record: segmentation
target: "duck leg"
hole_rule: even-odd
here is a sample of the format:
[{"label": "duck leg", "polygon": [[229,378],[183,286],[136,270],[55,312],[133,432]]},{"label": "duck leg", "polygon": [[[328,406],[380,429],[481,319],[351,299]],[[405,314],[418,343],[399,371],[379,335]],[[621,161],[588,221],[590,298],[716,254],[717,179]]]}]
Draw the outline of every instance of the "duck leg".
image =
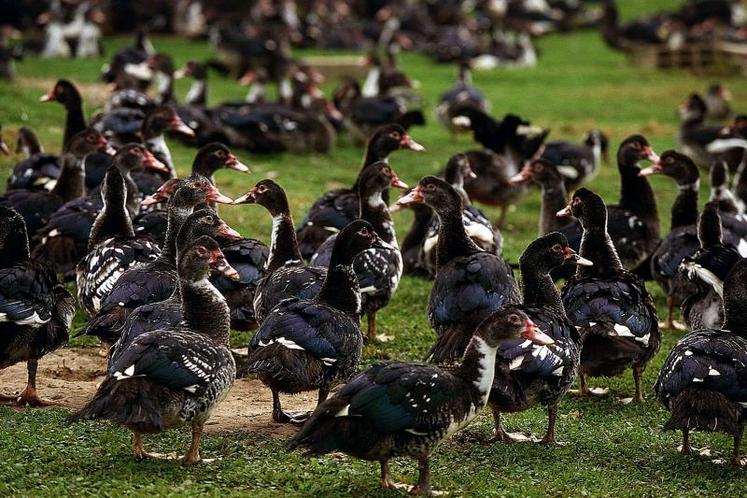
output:
[{"label": "duck leg", "polygon": [[494,434],[490,441],[491,442],[502,442],[506,443],[515,442],[524,442],[533,440],[531,436],[521,432],[515,433],[510,433],[505,430],[502,424],[501,417],[501,413],[496,406],[491,406],[491,410],[494,418]]},{"label": "duck leg", "polygon": [[28,380],[26,388],[21,392],[16,401],[19,406],[25,406],[40,407],[52,405],[53,403],[39,398],[36,388],[36,379],[38,363],[38,360],[34,359],[27,362]]},{"label": "duck leg", "polygon": [[547,430],[545,435],[540,442],[541,444],[548,445],[557,445],[559,444],[555,437],[555,429],[557,414],[557,404],[553,404],[547,406],[548,418],[548,425]]},{"label": "duck leg", "polygon": [[683,324],[674,320],[674,308],[675,310],[674,297],[672,296],[667,296],[667,305],[668,309],[667,318],[665,322],[660,322],[659,326],[663,328],[677,330],[685,330],[686,326]]},{"label": "duck leg", "polygon": [[683,428],[682,431],[683,440],[682,445],[680,452],[683,455],[690,455],[692,452],[692,448],[690,444],[689,437],[689,428]]},{"label": "duck leg", "polygon": [[147,459],[174,460],[178,458],[178,454],[174,453],[163,454],[159,453],[149,453],[144,450],[142,439],[142,433],[138,432],[134,432],[134,439],[133,452],[136,460],[141,461]]},{"label": "duck leg", "polygon": [[732,457],[730,463],[735,466],[741,466],[742,464],[740,454],[741,439],[743,434],[744,426],[742,425],[738,427],[737,431],[734,435],[734,444]]},{"label": "duck leg", "polygon": [[578,376],[579,389],[569,391],[574,395],[578,397],[602,396],[608,393],[610,391],[606,388],[589,388],[586,381],[586,375],[580,372],[579,371]]},{"label": "duck leg", "polygon": [[376,340],[376,312],[369,312],[366,314],[367,318],[367,337],[369,344]]},{"label": "duck leg", "polygon": [[203,423],[199,422],[193,421],[192,428],[192,440],[189,449],[182,459],[182,465],[192,465],[201,461],[199,450],[202,432],[203,432]]},{"label": "duck leg", "polygon": [[419,459],[419,475],[418,484],[410,490],[410,494],[422,496],[440,496],[444,494],[443,492],[435,491],[431,488],[430,477],[429,458],[426,456]]},{"label": "duck leg", "polygon": [[633,399],[633,403],[638,403],[643,402],[642,379],[643,370],[643,366],[639,364],[635,364],[633,367],[633,374],[635,385],[635,395]]},{"label": "duck leg", "polygon": [[[278,391],[272,391],[273,399],[273,405],[272,418],[275,423],[286,423],[299,424],[304,422],[309,416],[310,412],[306,411],[296,412],[284,411],[282,410]],[[325,391],[325,400],[327,395]],[[321,396],[321,389],[320,391],[320,398]]]},{"label": "duck leg", "polygon": [[386,489],[411,490],[412,486],[402,483],[398,483],[391,480],[389,462],[387,459],[383,459],[379,461],[380,463],[381,471],[380,484],[382,488]]}]

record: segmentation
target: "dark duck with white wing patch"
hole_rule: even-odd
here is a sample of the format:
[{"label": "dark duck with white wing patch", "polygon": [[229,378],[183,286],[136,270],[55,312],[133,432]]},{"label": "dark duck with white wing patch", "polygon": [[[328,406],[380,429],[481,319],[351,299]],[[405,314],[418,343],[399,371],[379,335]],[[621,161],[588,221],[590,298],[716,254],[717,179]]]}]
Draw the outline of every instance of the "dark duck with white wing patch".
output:
[{"label": "dark duck with white wing patch", "polygon": [[747,317],[744,306],[747,301],[747,261],[742,260],[736,264],[724,283],[724,323],[722,327],[694,331],[680,340],[667,357],[654,387],[655,395],[672,414],[664,426],[664,430],[681,430],[683,437],[681,453],[689,455],[692,451],[688,435],[691,430],[717,431],[732,435],[734,440],[731,464],[741,465],[740,446],[746,420],[747,394]]},{"label": "dark duck with white wing patch", "polygon": [[602,165],[603,160],[607,161],[608,147],[608,138],[599,130],[594,129],[587,132],[584,141],[580,144],[557,140],[548,142],[541,147],[541,157],[557,166],[559,172],[563,175],[566,189],[570,191],[589,181],[595,177]]},{"label": "dark duck with white wing patch", "polygon": [[294,297],[282,301],[270,312],[249,344],[249,358],[241,370],[240,375],[257,375],[261,381],[271,389],[273,396],[273,408],[272,417],[275,422],[298,422],[304,420],[309,414],[286,413],[281,408],[280,393],[295,393],[319,389],[319,402],[324,401],[334,384],[348,379],[358,366],[363,346],[363,339],[358,322],[361,300],[357,278],[353,271],[353,261],[358,254],[377,243],[377,237],[372,224],[358,219],[343,229],[337,238],[329,269],[321,290],[315,298],[306,300]]},{"label": "dark duck with white wing patch", "polygon": [[[365,169],[372,164],[381,161],[387,162],[389,155],[396,150],[405,149],[422,152],[425,148],[413,140],[400,125],[387,125],[376,131],[369,141],[364,159],[355,182],[351,188],[344,188],[332,190],[327,192],[317,199],[303,219],[297,233],[301,253],[305,259],[309,259],[326,239],[357,218],[359,211],[359,202],[358,193],[360,178]],[[386,195],[383,200],[389,201]]]},{"label": "dark duck with white wing patch", "polygon": [[306,265],[300,253],[286,192],[273,180],[266,179],[260,181],[246,194],[236,199],[233,204],[257,204],[266,208],[272,217],[273,225],[269,257],[265,274],[257,283],[254,300],[254,310],[257,323],[261,324],[273,308],[284,299],[295,297],[308,300],[314,298],[319,292],[328,270],[323,267]]},{"label": "dark duck with white wing patch", "polygon": [[458,78],[452,87],[440,97],[436,112],[440,122],[452,133],[458,133],[470,131],[469,120],[459,115],[459,110],[464,107],[472,107],[487,113],[489,110],[489,103],[482,92],[472,84],[471,71],[468,62],[463,62],[459,64]]},{"label": "dark duck with white wing patch", "polygon": [[732,267],[743,258],[734,247],[724,243],[718,203],[710,202],[704,206],[698,224],[698,236],[700,247],[695,254],[684,259],[679,268],[682,277],[690,281],[695,290],[682,302],[682,312],[686,325],[692,330],[696,330],[720,327],[723,323],[723,304],[724,282]]},{"label": "dark duck with white wing patch", "polygon": [[[380,240],[380,245],[362,252],[354,259],[353,268],[359,282],[362,301],[361,311],[367,318],[367,337],[368,341],[387,340],[388,336],[383,335],[376,337],[376,313],[387,305],[397,288],[402,272],[402,257],[397,243],[396,234],[387,204],[384,200],[384,194],[390,187],[407,188],[399,179],[393,169],[385,162],[379,162],[371,165],[364,170],[359,179],[359,218],[371,223]],[[311,264],[315,266],[329,267],[337,233],[333,234],[325,241],[311,259]]]},{"label": "dark duck with white wing patch", "polygon": [[[570,264],[590,266],[591,262],[580,257],[571,249],[565,237],[556,231],[534,241],[526,248],[519,261],[522,279],[523,304],[518,306],[546,335],[552,338],[554,346],[536,345],[522,340],[504,341],[498,351],[496,372],[489,400],[494,419],[496,440],[508,442],[514,439],[502,426],[500,413],[524,411],[537,405],[546,406],[548,414],[548,426],[542,444],[556,444],[555,425],[559,403],[575,379],[579,361],[581,341],[579,333],[566,316],[561,297],[550,276],[551,270],[564,264]],[[476,330],[495,326],[492,314]],[[493,314],[502,314],[501,309]]]},{"label": "dark duck with white wing patch", "polygon": [[106,378],[90,401],[79,411],[72,416],[70,420],[108,419],[133,431],[135,457],[139,459],[155,456],[145,452],[142,443],[142,434],[160,433],[187,424],[191,425],[192,441],[189,449],[180,460],[186,465],[200,462],[199,446],[204,425],[214,409],[227,394],[235,379],[236,368],[232,354],[228,348],[229,334],[229,310],[224,298],[207,280],[211,268],[233,276],[236,272],[227,264],[216,242],[208,237],[202,237],[180,255],[178,268],[180,293],[182,297],[184,321],[178,326],[145,333],[136,338],[110,367]]},{"label": "dark duck with white wing patch", "polygon": [[492,312],[505,304],[516,304],[520,302],[519,290],[509,265],[498,256],[481,250],[467,235],[462,220],[462,199],[455,189],[444,181],[433,176],[423,177],[415,189],[399,200],[397,204],[425,203],[434,209],[439,218],[439,239],[436,251],[437,270],[434,283],[430,293],[427,311],[428,320],[439,336],[429,355],[433,362],[440,363],[458,360],[463,354],[468,343],[478,324]]},{"label": "dark duck with white wing patch", "polygon": [[628,368],[632,366],[635,383],[635,402],[643,401],[643,391],[641,381],[644,369],[659,349],[661,336],[652,299],[640,278],[625,269],[607,232],[607,210],[602,198],[583,187],[575,193],[564,214],[571,214],[580,220],[584,230],[579,256],[594,262],[592,267],[579,266],[575,276],[570,279],[562,289],[562,297],[567,317],[579,330],[583,341],[579,371],[580,395],[585,396],[591,392],[586,385],[586,376],[619,376]]},{"label": "dark duck with white wing patch", "polygon": [[18,396],[0,396],[2,400],[15,402],[20,405],[42,406],[48,403],[39,398],[36,388],[36,375],[38,362],[45,354],[55,350],[67,343],[69,330],[75,310],[74,300],[70,294],[58,281],[54,273],[44,265],[30,258],[28,238],[23,218],[14,210],[0,207],[0,368],[5,368],[23,361],[27,362],[28,380],[26,388]]},{"label": "dark duck with white wing patch", "polygon": [[[436,494],[431,490],[429,456],[440,443],[469,424],[486,405],[495,370],[497,350],[507,341],[527,340],[537,344],[552,344],[552,339],[543,334],[521,310],[509,306],[498,311],[491,318],[491,325],[480,328],[471,338],[459,365],[444,367],[426,364],[392,361],[378,362],[338,390],[332,398],[320,404],[289,444],[289,449],[304,448],[310,456],[339,451],[366,460],[379,462],[381,467],[380,485],[386,489],[409,489],[411,493],[430,496]],[[393,482],[390,475],[389,459],[406,456],[419,460],[419,483],[414,488]]]},{"label": "dark duck with white wing patch", "polygon": [[45,153],[43,148],[37,136],[30,128],[22,127],[18,132],[16,152],[25,154],[26,158],[17,163],[7,181],[7,189],[29,189],[50,191],[55,185],[61,171],[61,157]]}]

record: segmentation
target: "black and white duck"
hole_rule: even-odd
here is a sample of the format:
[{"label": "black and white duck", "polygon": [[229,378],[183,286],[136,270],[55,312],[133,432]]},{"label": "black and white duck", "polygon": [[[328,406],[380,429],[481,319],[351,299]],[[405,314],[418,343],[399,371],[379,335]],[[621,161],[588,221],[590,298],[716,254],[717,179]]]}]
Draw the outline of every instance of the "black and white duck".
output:
[{"label": "black and white duck", "polygon": [[583,142],[579,144],[571,142],[558,140],[546,142],[541,150],[541,157],[556,165],[559,172],[563,175],[567,190],[571,191],[594,178],[601,168],[603,161],[607,161],[609,140],[606,135],[599,130],[593,129],[586,133]]},{"label": "black and white duck", "polygon": [[[357,218],[359,211],[359,202],[358,193],[360,176],[368,166],[380,161],[386,162],[391,153],[398,150],[405,149],[421,152],[425,150],[423,146],[414,141],[400,125],[387,125],[376,131],[369,141],[363,161],[357,177],[352,187],[332,190],[325,193],[316,200],[304,217],[298,230],[297,235],[302,256],[307,259],[311,257],[319,247],[331,234],[335,233]],[[384,195],[384,200],[388,202],[388,196]]]},{"label": "black and white duck", "polygon": [[[591,262],[578,256],[570,247],[565,237],[557,231],[543,236],[530,243],[520,258],[519,263],[522,278],[523,304],[518,306],[542,332],[552,339],[553,346],[528,343],[522,339],[504,341],[498,350],[496,371],[488,403],[493,413],[495,428],[495,440],[508,442],[515,439],[502,427],[501,413],[523,411],[537,405],[546,406],[548,414],[548,425],[546,433],[542,440],[542,444],[556,444],[555,427],[559,402],[575,380],[581,350],[581,336],[566,316],[560,294],[550,275],[551,270],[565,264],[591,266]],[[492,314],[478,326],[477,331],[495,326]],[[500,308],[496,313],[500,315],[504,312]]]},{"label": "black and white duck", "polygon": [[208,237],[200,237],[180,255],[178,267],[180,293],[183,301],[183,322],[177,326],[148,332],[136,337],[109,368],[105,379],[89,402],[80,410],[71,416],[70,421],[97,419],[108,419],[133,431],[135,458],[140,459],[158,456],[145,452],[142,442],[142,434],[161,433],[187,424],[191,425],[192,439],[189,449],[180,460],[184,465],[195,464],[201,460],[199,449],[204,425],[215,408],[227,394],[236,377],[236,366],[229,347],[229,310],[224,298],[209,282],[208,276],[212,268],[231,277],[236,272],[227,264],[216,242]]},{"label": "black and white duck", "polygon": [[707,106],[702,97],[697,94],[691,94],[686,102],[679,107],[681,122],[677,138],[678,150],[692,158],[699,166],[708,167],[715,158],[712,154],[708,152],[707,145],[719,138],[722,130],[722,126],[706,124]]},{"label": "black and white duck", "polygon": [[732,100],[732,95],[728,88],[719,82],[714,82],[708,86],[703,96],[707,111],[707,119],[712,122],[721,123],[731,118],[732,112],[730,101]]},{"label": "black and white duck", "polygon": [[457,133],[466,132],[470,130],[469,118],[457,113],[462,106],[470,106],[481,110],[487,113],[491,105],[482,92],[472,84],[471,70],[468,62],[463,62],[459,64],[457,80],[451,88],[440,97],[436,112],[440,122],[452,133]]},{"label": "black and white duck", "polygon": [[[540,345],[552,344],[552,340],[536,327],[526,314],[518,308],[507,306],[492,314],[490,326],[480,327],[470,339],[459,365],[442,366],[394,361],[377,362],[341,388],[329,399],[320,404],[289,444],[290,449],[303,448],[310,456],[340,451],[365,460],[378,461],[381,467],[380,485],[386,489],[407,489],[414,494],[432,496],[430,477],[429,455],[440,443],[470,423],[486,405],[493,381],[498,349],[506,342],[527,341]],[[418,484],[414,488],[393,482],[390,473],[389,459],[405,455],[418,460],[419,474]]]},{"label": "black and white duck", "polygon": [[710,191],[709,202],[716,202],[720,211],[733,214],[739,214],[744,212],[744,206],[742,202],[738,200],[736,196],[730,187],[730,177],[728,165],[724,160],[716,160],[711,164],[709,173],[710,187]]},{"label": "black and white duck", "polygon": [[[369,166],[359,175],[359,218],[369,222],[374,228],[380,242],[378,246],[362,252],[354,259],[353,268],[359,282],[361,297],[361,309],[367,320],[367,341],[388,340],[391,336],[381,335],[377,336],[376,317],[377,312],[388,304],[398,287],[402,272],[402,257],[398,246],[394,225],[390,215],[388,206],[384,199],[384,194],[390,187],[407,188],[387,162],[380,161]],[[333,234],[321,245],[310,261],[312,266],[329,267],[337,234]]]},{"label": "black and white duck", "polygon": [[678,342],[667,357],[654,386],[655,395],[672,414],[664,426],[664,430],[682,430],[683,441],[680,452],[687,455],[692,452],[689,436],[691,430],[722,432],[733,436],[734,441],[733,452],[730,460],[733,465],[741,465],[740,446],[745,424],[745,407],[747,403],[747,324],[745,320],[745,303],[747,299],[747,262],[741,260],[734,267],[724,282],[724,321],[723,326],[693,331]]},{"label": "black and white duck", "polygon": [[[497,230],[482,212],[471,204],[468,196],[464,189],[464,182],[466,178],[473,179],[477,175],[472,171],[469,159],[466,154],[456,154],[449,159],[444,174],[444,179],[462,196],[463,210],[462,214],[464,226],[468,235],[478,247],[488,252],[501,255],[503,242],[501,232]],[[436,272],[436,249],[438,242],[438,231],[439,225],[437,216],[433,216],[424,240],[420,257],[421,265],[433,276]]]},{"label": "black and white duck", "polygon": [[181,181],[178,188],[169,200],[169,215],[166,239],[161,253],[158,258],[151,262],[130,268],[123,273],[113,286],[109,294],[101,303],[100,310],[90,320],[85,330],[85,334],[97,336],[104,342],[113,343],[118,337],[119,330],[128,314],[138,306],[167,299],[173,292],[176,286],[177,236],[185,221],[195,208],[208,202],[232,203],[231,199],[223,195],[205,178],[195,177]]},{"label": "black and white duck", "polygon": [[0,368],[5,368],[23,361],[27,362],[28,380],[26,388],[18,395],[0,397],[1,399],[23,405],[41,406],[48,403],[39,398],[36,387],[36,377],[39,360],[46,354],[67,344],[69,330],[75,311],[74,299],[63,285],[59,283],[53,271],[30,257],[28,237],[23,219],[16,211],[0,206]]},{"label": "black and white duck", "polygon": [[142,163],[147,153],[146,149],[138,144],[129,144],[119,150],[114,159],[115,165],[110,166],[102,184],[101,195],[103,202],[103,208],[94,221],[88,241],[88,254],[76,265],[76,283],[78,294],[78,302],[89,317],[99,311],[101,303],[108,294],[119,277],[130,267],[155,260],[160,255],[161,249],[149,236],[136,236],[132,224],[131,218],[126,206],[128,189],[136,188],[133,181],[121,173],[117,164],[124,161],[129,161]]},{"label": "black and white duck", "polygon": [[693,256],[684,258],[678,270],[684,278],[689,280],[694,290],[682,303],[682,313],[686,324],[690,330],[696,330],[720,327],[723,323],[723,304],[724,282],[732,267],[743,258],[734,247],[724,243],[718,203],[710,202],[704,206],[698,222],[698,236],[700,247]]},{"label": "black and white duck", "polygon": [[422,178],[410,193],[398,200],[398,204],[425,203],[433,209],[439,218],[439,240],[436,249],[436,259],[437,269],[427,308],[428,319],[439,338],[429,354],[434,362],[441,363],[458,360],[463,354],[477,326],[492,312],[501,306],[520,303],[519,290],[510,266],[496,254],[483,251],[467,236],[462,220],[462,199],[458,192],[445,181],[432,176]]},{"label": "black and white duck", "polygon": [[[403,238],[400,249],[403,260],[403,273],[416,276],[431,277],[422,260],[423,245],[427,235],[429,234],[434,214],[433,210],[425,204],[416,203],[408,205],[413,213],[413,221],[408,231]],[[398,204],[394,204],[390,209],[390,213],[396,211],[402,207]],[[407,190],[405,194],[410,193]]]},{"label": "black and white duck", "polygon": [[642,375],[648,363],[659,349],[661,338],[654,304],[641,279],[624,268],[607,230],[607,210],[603,200],[599,196],[584,187],[575,192],[563,215],[571,214],[579,219],[584,229],[580,252],[580,256],[593,262],[592,267],[578,266],[576,274],[562,288],[562,298],[568,320],[581,332],[582,347],[578,378],[580,395],[585,396],[599,391],[590,391],[586,384],[586,376],[620,376],[627,368],[632,367],[635,386],[634,402],[643,401]]},{"label": "black and white duck", "polygon": [[61,171],[61,160],[60,156],[45,153],[40,141],[32,129],[27,127],[23,127],[18,130],[16,153],[21,153],[26,157],[14,165],[13,170],[7,180],[7,189],[29,189],[50,191],[55,185]]},{"label": "black and white duck", "polygon": [[314,298],[320,291],[327,272],[327,268],[305,264],[300,253],[287,197],[282,187],[272,180],[266,179],[260,181],[244,195],[234,200],[234,204],[256,204],[264,207],[272,217],[272,235],[265,274],[257,283],[254,300],[254,310],[257,323],[261,324],[273,308],[282,300],[293,297],[306,300]]},{"label": "black and white duck", "polygon": [[249,344],[249,358],[241,370],[240,375],[254,374],[271,389],[273,396],[273,408],[272,417],[275,422],[300,422],[309,415],[283,412],[279,393],[294,393],[319,389],[319,403],[323,402],[334,385],[349,378],[355,371],[361,356],[364,341],[357,321],[361,310],[361,300],[357,278],[353,271],[353,261],[359,253],[377,244],[376,232],[371,224],[362,220],[357,220],[341,230],[335,244],[329,270],[319,294],[312,299],[289,298],[282,301],[270,312]]}]

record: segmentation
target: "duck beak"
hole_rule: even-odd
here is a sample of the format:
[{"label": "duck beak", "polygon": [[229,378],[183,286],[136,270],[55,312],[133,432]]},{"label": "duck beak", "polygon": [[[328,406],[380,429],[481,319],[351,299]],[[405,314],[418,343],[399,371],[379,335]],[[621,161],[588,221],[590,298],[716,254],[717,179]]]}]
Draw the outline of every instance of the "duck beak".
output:
[{"label": "duck beak", "polygon": [[564,208],[560,210],[556,213],[556,217],[564,218],[567,217],[572,217],[572,208],[570,204]]},{"label": "duck beak", "polygon": [[244,73],[239,80],[238,83],[243,86],[247,86],[253,83],[255,79],[255,74],[253,71],[249,70]]},{"label": "duck beak", "polygon": [[521,335],[524,338],[536,344],[541,345],[551,345],[556,342],[549,336],[540,330],[531,320],[527,319],[525,322],[525,326],[524,330]]},{"label": "duck beak", "polygon": [[425,151],[425,147],[418,143],[413,140],[409,135],[405,134],[400,141],[400,145],[404,148],[417,152],[421,152]]},{"label": "duck beak", "polygon": [[155,193],[145,198],[141,202],[141,206],[148,206],[152,205],[157,204],[166,200],[166,197],[159,193],[160,192],[155,192]]},{"label": "duck beak", "polygon": [[47,94],[40,96],[39,101],[42,102],[51,102],[56,100],[56,95],[54,89],[51,89]]},{"label": "duck beak", "polygon": [[421,190],[419,186],[417,186],[407,194],[399,199],[396,204],[401,207],[413,204],[419,204],[424,203],[424,197]]},{"label": "duck beak", "polygon": [[175,115],[171,123],[171,129],[191,137],[195,136],[194,131],[188,126],[187,126],[179,116]]},{"label": "duck beak", "polygon": [[478,175],[475,173],[468,161],[467,168],[467,177],[471,179],[476,179]]},{"label": "duck beak", "polygon": [[569,263],[575,264],[579,266],[593,266],[593,263],[587,259],[582,257],[578,254],[568,245],[564,250],[565,255],[564,262]]},{"label": "duck beak", "polygon": [[99,138],[97,145],[97,148],[99,152],[106,154],[110,156],[114,156],[116,154],[116,150],[112,147],[102,134]]},{"label": "duck beak", "polygon": [[509,183],[516,185],[524,184],[530,182],[532,178],[531,169],[531,165],[528,164],[523,167],[521,171],[520,171],[509,179]]},{"label": "duck beak", "polygon": [[208,192],[207,201],[212,202],[226,204],[233,204],[234,200],[230,198],[221,193],[217,188],[213,187],[209,193]]},{"label": "duck beak", "polygon": [[245,194],[234,200],[233,203],[234,205],[245,204],[252,204],[256,203],[256,187],[254,187]]},{"label": "duck beak", "polygon": [[186,78],[188,74],[187,67],[185,66],[175,71],[173,75],[175,79],[181,79]]},{"label": "duck beak", "polygon": [[231,266],[227,262],[224,255],[220,250],[211,251],[210,267],[218,271],[228,278],[234,280],[239,280],[240,276],[238,272]]},{"label": "duck beak", "polygon": [[238,240],[242,238],[241,234],[237,231],[224,222],[222,222],[218,229],[217,234],[222,237],[226,238],[230,240]]},{"label": "duck beak", "polygon": [[653,150],[650,146],[646,146],[643,150],[643,158],[648,160],[653,163],[658,163],[660,159],[660,158]]},{"label": "duck beak", "polygon": [[387,249],[390,247],[375,233],[374,232],[371,242],[371,248],[383,249]]},{"label": "duck beak", "polygon": [[409,188],[407,184],[402,181],[395,175],[393,175],[390,182],[390,186],[393,187],[403,189],[407,189]]},{"label": "duck beak", "polygon": [[225,163],[228,168],[236,170],[245,173],[252,173],[249,167],[238,160],[235,155],[230,152]]},{"label": "duck beak", "polygon": [[663,168],[659,162],[656,163],[649,167],[643,169],[639,171],[638,176],[646,176],[660,174],[663,172]]},{"label": "duck beak", "polygon": [[9,156],[11,153],[10,149],[4,141],[0,140],[0,152],[1,152],[5,155]]},{"label": "duck beak", "polygon": [[325,109],[328,115],[333,119],[337,121],[340,121],[344,119],[344,116],[334,104],[330,102],[326,104]]},{"label": "duck beak", "polygon": [[164,173],[168,173],[169,171],[165,164],[156,158],[150,151],[146,150],[145,152],[143,164],[146,168],[155,171]]},{"label": "duck beak", "polygon": [[471,121],[469,117],[460,115],[452,118],[451,122],[453,126],[459,129],[467,130],[471,128]]}]

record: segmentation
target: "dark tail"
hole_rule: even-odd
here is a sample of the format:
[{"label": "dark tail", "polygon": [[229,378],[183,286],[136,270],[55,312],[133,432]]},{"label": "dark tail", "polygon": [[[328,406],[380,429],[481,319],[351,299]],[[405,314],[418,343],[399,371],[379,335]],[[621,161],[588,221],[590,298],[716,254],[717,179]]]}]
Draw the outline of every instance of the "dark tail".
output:
[{"label": "dark tail", "polygon": [[426,360],[436,364],[447,363],[452,363],[461,359],[470,340],[474,331],[472,326],[465,324],[452,325],[452,326],[437,338],[436,342],[426,356]]},{"label": "dark tail", "polygon": [[664,430],[679,430],[687,428],[708,431],[716,431],[733,434],[741,430],[739,419],[740,410],[736,403],[729,400],[722,394],[714,391],[695,389],[686,389],[670,401],[671,418],[664,425]]},{"label": "dark tail", "polygon": [[312,415],[291,440],[288,444],[289,451],[304,447],[307,455],[320,455],[339,450],[355,454],[366,454],[366,441],[376,441],[376,433],[367,421],[359,417],[336,416],[349,403],[349,399],[333,397],[319,405]]},{"label": "dark tail", "polygon": [[67,420],[68,424],[85,420],[100,419],[107,419],[139,432],[150,433],[163,431],[164,427],[161,417],[164,402],[169,398],[166,389],[144,378],[133,378],[122,380],[107,378],[97,391],[92,399],[80,410],[72,415]]},{"label": "dark tail", "polygon": [[118,340],[123,326],[128,314],[128,310],[122,306],[112,305],[101,309],[89,322],[87,326],[82,334],[96,336],[104,343],[112,344]]},{"label": "dark tail", "polygon": [[400,118],[396,120],[396,123],[401,125],[404,129],[408,130],[412,126],[424,126],[426,122],[424,114],[418,110],[413,111],[409,111],[403,114]]}]

